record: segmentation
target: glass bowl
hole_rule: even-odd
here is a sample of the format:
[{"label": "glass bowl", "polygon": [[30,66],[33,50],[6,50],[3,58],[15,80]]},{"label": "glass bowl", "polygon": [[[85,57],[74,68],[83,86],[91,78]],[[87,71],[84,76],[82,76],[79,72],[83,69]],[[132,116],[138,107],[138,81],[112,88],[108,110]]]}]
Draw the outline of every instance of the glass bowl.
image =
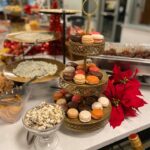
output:
[{"label": "glass bowl", "polygon": [[5,122],[9,123],[13,123],[19,120],[22,114],[25,104],[28,99],[30,95],[31,89],[29,87],[25,87],[20,90],[16,91],[13,95],[8,95],[8,96],[1,99],[0,100],[0,119]]},{"label": "glass bowl", "polygon": [[[62,108],[63,116],[63,117],[60,123],[57,124],[53,127],[43,130],[34,129],[34,128],[27,126],[24,120],[25,120],[26,113],[24,116],[22,120],[23,124],[25,128],[28,132],[28,134],[32,134],[35,138],[34,143],[34,148],[37,150],[55,150],[57,146],[59,140],[56,134],[56,132],[60,127],[61,126],[64,119],[65,114]],[[58,105],[56,104],[54,104],[48,103],[54,106]],[[27,139],[28,141],[28,137],[27,135]],[[35,107],[31,108],[32,109]]]}]

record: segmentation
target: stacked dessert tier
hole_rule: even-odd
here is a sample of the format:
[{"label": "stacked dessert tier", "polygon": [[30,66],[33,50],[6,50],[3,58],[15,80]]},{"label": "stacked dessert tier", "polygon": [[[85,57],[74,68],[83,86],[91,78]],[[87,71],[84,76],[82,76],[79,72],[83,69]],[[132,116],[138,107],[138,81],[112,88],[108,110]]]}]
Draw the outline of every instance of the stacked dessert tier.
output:
[{"label": "stacked dessert tier", "polygon": [[90,63],[86,64],[86,69],[85,69],[83,64],[79,64],[79,65],[73,62],[69,62],[61,74],[59,82],[61,87],[65,89],[70,93],[74,94],[78,94],[82,96],[85,96],[98,95],[104,91],[106,84],[107,86],[108,77],[106,73],[99,68],[93,63]]},{"label": "stacked dessert tier", "polygon": [[87,34],[82,30],[77,30],[75,33],[70,36],[70,49],[71,53],[79,56],[94,56],[102,54],[104,50],[105,44],[104,36],[98,32],[92,32]]},{"label": "stacked dessert tier", "polygon": [[111,110],[111,106],[109,101],[105,96],[101,96],[107,84],[108,78],[107,74],[94,64],[92,63],[87,63],[86,65],[86,69],[84,68],[84,64],[77,64],[73,62],[68,62],[60,77],[60,85],[63,89],[54,93],[53,97],[56,103],[60,105],[64,108],[66,112],[65,125],[70,129],[78,131],[94,130],[102,127],[108,119]]}]

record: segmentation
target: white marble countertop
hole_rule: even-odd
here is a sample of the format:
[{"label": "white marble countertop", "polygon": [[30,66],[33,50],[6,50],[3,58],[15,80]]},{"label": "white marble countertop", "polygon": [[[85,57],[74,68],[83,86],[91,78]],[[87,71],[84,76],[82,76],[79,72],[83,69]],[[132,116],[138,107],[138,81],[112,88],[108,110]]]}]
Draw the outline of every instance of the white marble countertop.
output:
[{"label": "white marble countertop", "polygon": [[[127,119],[123,122],[121,126],[114,129],[108,124],[102,129],[89,133],[77,133],[69,131],[63,127],[57,132],[57,134],[59,138],[59,144],[56,150],[94,150],[98,149],[115,142],[126,137],[132,133],[140,131],[150,127],[150,87],[143,87],[141,90],[148,104],[138,110],[140,110],[138,117],[135,117]],[[0,149],[5,150],[33,150],[33,146],[28,146],[26,142],[26,131],[23,126],[22,123],[21,118],[19,121],[13,124],[5,124],[1,122],[0,125]],[[50,96],[51,91],[48,87],[49,83],[47,85],[43,85],[34,87],[33,92],[26,105],[26,109],[28,109],[35,105],[44,99]]]}]

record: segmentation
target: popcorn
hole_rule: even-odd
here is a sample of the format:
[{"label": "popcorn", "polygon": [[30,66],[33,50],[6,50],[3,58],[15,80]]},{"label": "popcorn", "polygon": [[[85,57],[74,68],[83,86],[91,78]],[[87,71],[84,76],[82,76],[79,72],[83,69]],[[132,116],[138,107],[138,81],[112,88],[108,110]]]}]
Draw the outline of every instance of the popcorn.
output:
[{"label": "popcorn", "polygon": [[34,108],[28,111],[25,116],[24,121],[25,125],[31,128],[39,130],[43,130],[54,127],[55,126],[61,122],[64,116],[64,114],[62,108],[58,105],[52,105],[45,102],[43,102],[38,106],[37,106]]}]

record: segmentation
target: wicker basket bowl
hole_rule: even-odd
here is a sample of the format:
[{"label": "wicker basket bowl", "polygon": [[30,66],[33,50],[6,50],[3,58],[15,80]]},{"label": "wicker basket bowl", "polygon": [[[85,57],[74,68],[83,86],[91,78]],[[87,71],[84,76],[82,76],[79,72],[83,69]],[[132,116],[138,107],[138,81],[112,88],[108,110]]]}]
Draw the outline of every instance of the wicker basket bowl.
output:
[{"label": "wicker basket bowl", "polygon": [[104,51],[105,46],[105,42],[102,42],[98,44],[84,44],[76,42],[74,42],[70,40],[69,44],[70,48],[70,52],[75,55],[82,56],[94,56],[102,54]]}]

